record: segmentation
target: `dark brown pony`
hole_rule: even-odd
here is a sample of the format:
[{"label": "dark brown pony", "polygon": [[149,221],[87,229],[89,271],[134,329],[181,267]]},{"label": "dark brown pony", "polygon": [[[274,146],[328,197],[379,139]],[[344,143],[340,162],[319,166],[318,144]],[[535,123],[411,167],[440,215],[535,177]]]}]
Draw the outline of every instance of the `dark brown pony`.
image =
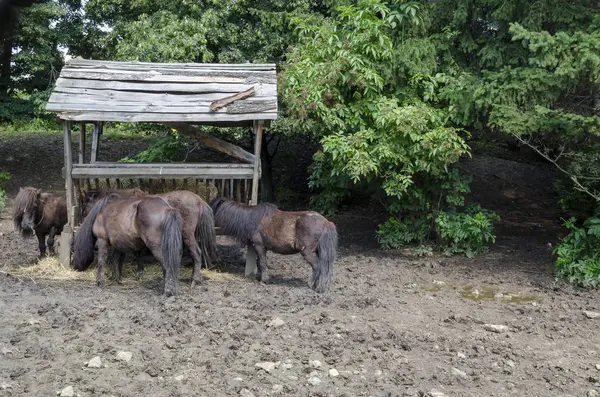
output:
[{"label": "dark brown pony", "polygon": [[64,225],[68,222],[65,198],[49,193],[42,193],[41,190],[31,187],[20,188],[20,190],[14,201],[13,212],[12,218],[15,229],[19,231],[23,237],[29,237],[35,232],[39,242],[40,258],[44,256],[46,252],[46,236],[48,236],[47,245],[50,255],[54,255],[54,238],[62,232]]},{"label": "dark brown pony", "polygon": [[252,245],[256,250],[258,257],[258,269],[257,280],[266,281],[266,252],[271,251],[285,255],[301,253],[304,259],[311,265],[313,272],[309,284],[312,289],[318,292],[324,292],[328,290],[332,277],[333,263],[336,257],[338,237],[335,225],[320,214],[312,211],[292,212],[282,211],[272,204],[265,203],[254,206],[250,206],[221,197],[213,200],[211,206],[215,215],[215,222],[222,230],[224,234],[233,236],[245,245]]},{"label": "dark brown pony", "polygon": [[102,285],[102,271],[110,255],[116,257],[117,278],[120,278],[121,268],[125,250],[138,250],[147,247],[162,265],[164,280],[164,294],[168,296],[177,295],[179,271],[182,256],[181,217],[178,210],[172,208],[164,201],[158,198],[142,197],[120,198],[114,194],[100,200],[91,209],[81,226],[74,240],[74,257],[73,266],[80,271],[86,270],[94,260],[94,245],[98,246],[97,284]]},{"label": "dark brown pony", "polygon": [[[184,245],[188,250],[193,260],[192,288],[197,283],[202,283],[201,267],[203,262],[207,269],[216,259],[216,239],[213,212],[210,206],[199,196],[191,191],[179,190],[171,192],[146,196],[160,198],[166,202],[172,207],[179,210],[182,218],[182,234]],[[103,190],[89,191],[86,196],[86,200],[83,206],[86,215],[95,200],[113,194],[124,196],[140,196],[146,193],[138,189],[129,190]],[[142,272],[143,266],[140,261],[138,272]]]}]

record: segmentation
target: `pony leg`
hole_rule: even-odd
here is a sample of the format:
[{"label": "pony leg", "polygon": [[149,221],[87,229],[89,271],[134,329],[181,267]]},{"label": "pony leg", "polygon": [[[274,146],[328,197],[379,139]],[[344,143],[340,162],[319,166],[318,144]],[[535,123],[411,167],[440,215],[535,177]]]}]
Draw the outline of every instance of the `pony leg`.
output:
[{"label": "pony leg", "polygon": [[47,244],[47,245],[49,252],[50,255],[55,255],[54,244],[55,241],[54,241],[57,230],[56,227],[52,227],[50,230],[48,237]]},{"label": "pony leg", "polygon": [[202,262],[202,258],[200,254],[200,249],[193,233],[191,237],[188,235],[184,237],[184,242],[187,247],[190,254],[193,260],[193,267],[191,287],[192,289],[196,283],[200,284],[204,281],[201,272]]},{"label": "pony leg", "polygon": [[45,256],[46,250],[45,238],[46,236],[40,232],[36,232],[36,235],[38,239],[38,245],[40,253],[39,255],[39,259],[41,259]]},{"label": "pony leg", "polygon": [[123,262],[125,254],[122,252],[114,250],[111,256],[111,261],[113,265],[113,270],[114,278],[117,283],[121,283],[122,270]]},{"label": "pony leg", "polygon": [[257,255],[257,267],[258,269],[256,277],[258,281],[263,282],[268,281],[268,277],[266,269],[267,268],[266,251],[266,247],[259,245],[255,245],[254,247],[256,251]]},{"label": "pony leg", "polygon": [[98,239],[97,242],[98,253],[97,270],[97,285],[100,286],[103,284],[103,267],[106,263],[108,259],[109,253],[108,251],[109,249],[107,241],[103,239]]},{"label": "pony leg", "polygon": [[306,251],[301,251],[301,254],[304,259],[310,264],[313,271],[313,273],[309,282],[309,286],[313,289],[314,289],[315,281],[315,274],[317,270],[318,266],[318,257],[316,253],[316,251],[308,251],[304,250]]}]

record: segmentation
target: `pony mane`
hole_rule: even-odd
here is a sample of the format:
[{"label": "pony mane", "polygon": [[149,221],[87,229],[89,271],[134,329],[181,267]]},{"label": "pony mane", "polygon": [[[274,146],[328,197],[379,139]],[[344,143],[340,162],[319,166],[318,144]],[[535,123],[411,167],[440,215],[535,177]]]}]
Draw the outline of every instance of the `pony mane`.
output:
[{"label": "pony mane", "polygon": [[38,189],[31,187],[23,187],[25,188],[20,188],[19,192],[14,201],[12,218],[15,230],[16,230],[22,233],[28,232],[29,235],[32,232],[28,230],[26,231],[21,228],[21,223],[26,211],[31,211],[35,202],[36,202],[38,195]]},{"label": "pony mane", "polygon": [[232,200],[220,197],[215,199],[211,203],[211,208],[213,208],[216,225],[220,227],[225,234],[232,236],[244,243],[249,240],[259,227],[263,218],[271,216],[278,209],[274,204],[266,203],[261,203],[256,206],[252,206],[236,202]]}]

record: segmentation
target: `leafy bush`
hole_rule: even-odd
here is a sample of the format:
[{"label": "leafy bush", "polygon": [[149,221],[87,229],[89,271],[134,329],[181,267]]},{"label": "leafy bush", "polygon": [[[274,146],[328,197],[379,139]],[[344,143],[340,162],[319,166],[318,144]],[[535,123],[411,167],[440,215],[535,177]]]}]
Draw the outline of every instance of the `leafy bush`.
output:
[{"label": "leafy bush", "polygon": [[555,264],[556,276],[558,278],[567,280],[570,283],[585,287],[596,287],[600,286],[600,217],[589,217],[580,228],[576,224],[576,219],[572,217],[565,222],[565,226],[571,231],[568,235],[562,239],[560,243],[554,251],[557,256]]},{"label": "leafy bush", "polygon": [[471,205],[462,212],[440,212],[435,219],[436,227],[437,232],[445,248],[444,251],[447,255],[458,254],[464,254],[468,257],[472,257],[476,255],[487,251],[488,245],[495,242],[495,238],[493,222],[500,220],[499,216],[492,212],[483,209],[478,205]]},{"label": "leafy bush", "polygon": [[186,147],[187,142],[178,133],[168,133],[161,136],[148,148],[132,157],[126,157],[118,161],[121,162],[129,162],[144,163],[155,162],[157,163],[178,161],[182,160],[183,149]]},{"label": "leafy bush", "polygon": [[8,172],[4,171],[0,171],[0,213],[3,211],[6,204],[7,196],[5,191],[4,190],[4,182],[5,182],[11,178],[11,176]]}]

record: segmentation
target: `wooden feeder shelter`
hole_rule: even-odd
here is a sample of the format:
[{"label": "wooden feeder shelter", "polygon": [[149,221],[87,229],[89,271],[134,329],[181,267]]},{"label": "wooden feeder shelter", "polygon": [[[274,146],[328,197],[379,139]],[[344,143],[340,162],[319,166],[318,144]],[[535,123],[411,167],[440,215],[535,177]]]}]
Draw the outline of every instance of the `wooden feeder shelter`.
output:
[{"label": "wooden feeder shelter", "polygon": [[[72,234],[80,220],[82,193],[86,188],[98,187],[98,181],[105,181],[105,187],[120,188],[127,181],[138,181],[141,188],[152,181],[160,180],[166,187],[169,181],[181,180],[210,187],[220,195],[228,196],[239,201],[257,204],[261,170],[260,157],[263,129],[277,117],[277,89],[276,68],[275,64],[220,64],[124,62],[89,60],[77,58],[67,61],[61,72],[46,107],[64,121],[64,173],[69,221],[61,237],[61,263],[70,264]],[[104,122],[150,122],[162,124],[236,159],[237,163],[146,163],[102,162],[97,158]],[[224,127],[243,126],[252,127],[254,140],[254,154],[201,130],[195,125],[207,125]],[[81,123],[78,145],[78,159],[73,160],[71,133],[73,123]],[[250,248],[247,257],[246,274],[255,273],[255,252]],[[86,126],[92,124],[90,156],[86,152]],[[209,202],[212,197],[202,197]]]}]

